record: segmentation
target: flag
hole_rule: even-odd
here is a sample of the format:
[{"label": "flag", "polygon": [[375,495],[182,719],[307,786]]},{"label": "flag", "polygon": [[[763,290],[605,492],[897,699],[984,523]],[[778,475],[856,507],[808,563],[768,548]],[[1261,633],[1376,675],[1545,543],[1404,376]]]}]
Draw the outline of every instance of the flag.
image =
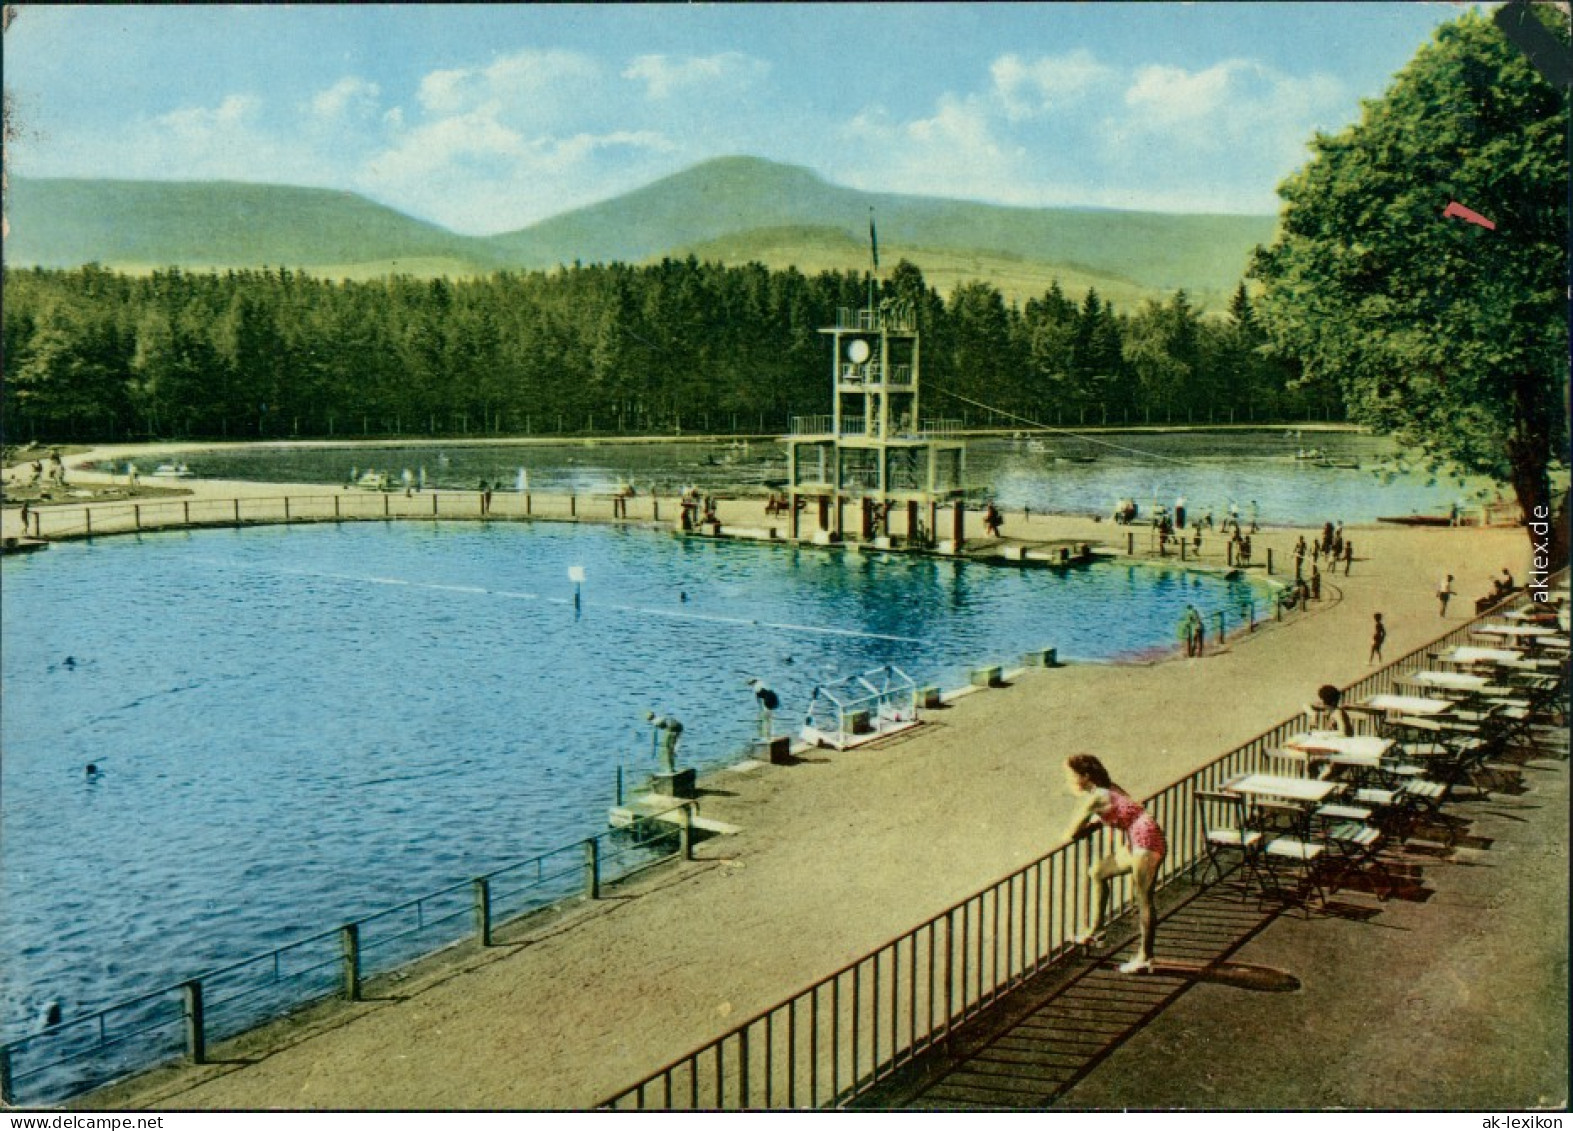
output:
[{"label": "flag", "polygon": [[876,272],[879,267],[877,239],[873,210],[871,208],[870,213],[870,239],[873,267]]}]

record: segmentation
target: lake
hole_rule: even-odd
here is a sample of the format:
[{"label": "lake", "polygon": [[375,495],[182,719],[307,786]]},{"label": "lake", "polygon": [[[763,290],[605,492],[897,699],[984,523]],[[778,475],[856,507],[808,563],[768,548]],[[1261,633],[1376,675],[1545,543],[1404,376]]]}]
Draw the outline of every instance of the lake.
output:
[{"label": "lake", "polygon": [[[1130,496],[1146,511],[1184,495],[1197,519],[1210,510],[1221,520],[1232,502],[1248,518],[1253,501],[1264,524],[1320,526],[1324,522],[1367,523],[1383,515],[1446,512],[1456,501],[1476,504],[1497,492],[1487,480],[1435,475],[1408,459],[1388,439],[1350,432],[1225,431],[1209,432],[1115,433],[982,438],[969,442],[968,469],[970,482],[1008,509],[1108,515],[1118,499]],[[569,443],[411,444],[359,447],[189,451],[184,457],[195,475],[272,482],[344,483],[367,468],[390,472],[396,482],[404,471],[434,487],[475,489],[483,480],[507,491],[525,483],[535,492],[609,493],[625,482],[671,493],[690,483],[712,492],[738,486],[759,491],[786,480],[785,450],[771,439],[711,443],[583,441]],[[1313,448],[1343,467],[1327,467],[1294,457]]]}]

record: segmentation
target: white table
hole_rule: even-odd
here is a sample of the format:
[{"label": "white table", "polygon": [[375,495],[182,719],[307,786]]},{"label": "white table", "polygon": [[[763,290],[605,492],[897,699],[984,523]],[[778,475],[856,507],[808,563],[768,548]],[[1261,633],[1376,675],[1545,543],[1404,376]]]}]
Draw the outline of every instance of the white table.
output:
[{"label": "white table", "polygon": [[1490,685],[1488,679],[1483,676],[1457,672],[1443,672],[1426,670],[1414,673],[1409,679],[1417,684],[1459,691],[1481,691]]},{"label": "white table", "polygon": [[1366,769],[1377,769],[1384,758],[1398,745],[1394,739],[1375,736],[1345,736],[1335,732],[1313,732],[1291,736],[1284,744],[1286,752],[1304,754],[1308,763],[1315,761]]},{"label": "white table", "polygon": [[1490,664],[1512,663],[1523,659],[1523,652],[1518,650],[1469,646],[1458,646],[1447,652],[1436,654],[1435,659],[1441,663],[1462,665],[1479,663]]},{"label": "white table", "polygon": [[1532,639],[1559,635],[1557,630],[1546,626],[1519,624],[1488,624],[1479,626],[1472,630],[1475,635],[1498,636],[1514,639]]},{"label": "white table", "polygon": [[1319,803],[1342,788],[1340,784],[1331,781],[1260,773],[1252,773],[1224,784],[1223,789],[1245,796],[1276,798],[1312,804]]},{"label": "white table", "polygon": [[1397,712],[1409,715],[1427,716],[1445,713],[1453,709],[1457,705],[1445,699],[1406,695],[1384,694],[1377,694],[1355,705],[1355,709],[1378,712]]}]

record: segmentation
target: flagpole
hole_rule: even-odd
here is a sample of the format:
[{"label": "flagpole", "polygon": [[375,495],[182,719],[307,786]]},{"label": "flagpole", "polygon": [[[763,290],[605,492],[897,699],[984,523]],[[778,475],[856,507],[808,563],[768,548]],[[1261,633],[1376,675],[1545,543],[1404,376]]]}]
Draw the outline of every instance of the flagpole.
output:
[{"label": "flagpole", "polygon": [[874,207],[869,206],[869,221],[872,270],[869,277],[868,288],[868,307],[872,323],[875,309],[874,294],[875,276],[878,270],[878,262],[877,239],[874,216]]}]

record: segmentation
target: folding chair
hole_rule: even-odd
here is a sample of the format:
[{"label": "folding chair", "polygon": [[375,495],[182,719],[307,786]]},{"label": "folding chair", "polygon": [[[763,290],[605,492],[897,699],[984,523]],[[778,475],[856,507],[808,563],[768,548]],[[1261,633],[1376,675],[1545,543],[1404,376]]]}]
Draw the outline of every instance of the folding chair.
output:
[{"label": "folding chair", "polygon": [[[1299,805],[1268,800],[1257,800],[1252,817],[1265,838],[1261,854],[1271,881],[1271,894],[1287,905],[1300,906],[1310,916],[1309,897],[1314,893],[1319,905],[1325,906],[1326,896],[1316,871],[1326,852],[1326,845],[1310,835],[1310,810]],[[1295,875],[1293,888],[1285,885],[1281,873]]]},{"label": "folding chair", "polygon": [[[1198,882],[1205,887],[1209,869],[1216,873],[1218,883],[1222,884],[1225,874],[1223,859],[1225,853],[1239,853],[1241,865],[1255,881],[1256,891],[1265,887],[1258,864],[1264,834],[1248,826],[1244,800],[1236,794],[1198,790],[1194,795],[1194,805],[1204,835],[1203,844],[1206,858]],[[1249,895],[1249,889],[1242,884],[1241,897],[1242,901]]]},{"label": "folding chair", "polygon": [[1364,874],[1364,865],[1369,864],[1382,878],[1383,886],[1376,889],[1378,900],[1384,903],[1396,887],[1393,877],[1377,855],[1386,840],[1380,829],[1368,823],[1373,815],[1371,810],[1358,806],[1336,803],[1319,806],[1313,814],[1318,832],[1330,858],[1339,866],[1328,884],[1335,889],[1342,877],[1352,874]]}]

